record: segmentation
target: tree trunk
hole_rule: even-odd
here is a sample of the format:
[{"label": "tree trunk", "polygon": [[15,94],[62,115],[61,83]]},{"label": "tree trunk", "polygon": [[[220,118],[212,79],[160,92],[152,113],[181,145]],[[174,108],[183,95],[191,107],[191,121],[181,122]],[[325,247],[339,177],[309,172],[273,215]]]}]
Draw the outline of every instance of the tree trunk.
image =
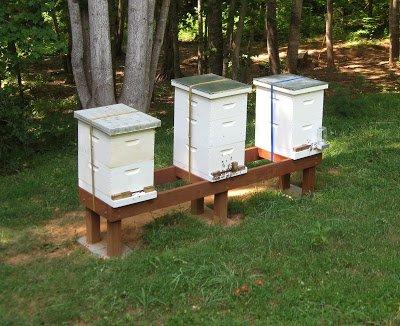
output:
[{"label": "tree trunk", "polygon": [[197,64],[198,70],[198,74],[200,75],[204,73],[204,38],[203,34],[204,34],[203,28],[204,30],[203,15],[203,0],[198,0],[197,4],[197,8],[198,38],[197,43],[198,41],[197,47],[198,45],[198,60]]},{"label": "tree trunk", "polygon": [[328,69],[333,69],[335,65],[334,62],[333,41],[333,35],[332,31],[333,25],[333,0],[327,0],[327,4],[326,25],[326,37],[327,59],[327,65]]},{"label": "tree trunk", "polygon": [[[147,99],[146,106],[146,111],[148,111],[150,107],[152,97],[154,88],[156,74],[159,60],[160,53],[162,48],[164,38],[165,30],[168,18],[169,9],[171,0],[167,0],[163,0],[161,7],[156,29],[155,36],[152,48],[151,56],[150,73],[148,77],[149,79],[149,86]],[[176,21],[174,19],[173,23],[174,27],[176,25]],[[175,0],[172,0],[175,4]],[[174,9],[176,10],[176,5]]]},{"label": "tree trunk", "polygon": [[171,3],[169,12],[169,16],[165,33],[163,45],[163,60],[160,74],[156,78],[157,82],[161,81],[168,80],[175,78],[179,78],[183,75],[180,68],[180,56],[178,36],[178,27],[179,19],[177,13],[176,0],[171,0]]},{"label": "tree trunk", "polygon": [[226,37],[226,41],[224,51],[223,75],[223,76],[227,76],[228,71],[229,61],[231,54],[233,41],[233,37],[234,21],[236,9],[236,0],[230,0],[228,15],[227,28]]},{"label": "tree trunk", "polygon": [[243,33],[244,23],[244,21],[246,16],[247,8],[247,0],[242,0],[239,15],[239,19],[234,41],[232,47],[233,56],[232,57],[232,79],[237,80],[239,79],[240,53],[242,36]]},{"label": "tree trunk", "polygon": [[80,101],[83,108],[87,108],[90,107],[91,97],[91,91],[86,77],[84,65],[84,45],[82,23],[81,17],[81,13],[78,0],[68,0],[69,13],[70,19],[71,30],[72,38],[72,42],[71,61],[75,83]]},{"label": "tree trunk", "polygon": [[117,58],[116,49],[117,41],[118,19],[118,4],[119,3],[114,0],[107,0],[108,4],[109,17],[110,27],[110,35],[111,49],[112,65],[112,69],[114,94],[115,96],[116,86],[116,80],[117,62]]},{"label": "tree trunk", "polygon": [[7,47],[9,52],[12,56],[12,61],[11,59],[12,65],[12,69],[17,79],[18,90],[19,94],[21,100],[24,100],[24,95],[22,79],[21,70],[20,60],[18,56],[16,44],[13,42],[9,42]]},{"label": "tree trunk", "polygon": [[67,75],[66,79],[67,83],[71,84],[74,82],[73,79],[73,73],[71,61],[72,53],[72,33],[69,19],[67,22],[67,35],[68,49],[67,51],[65,65],[66,63],[65,69],[67,73]]},{"label": "tree trunk", "polygon": [[209,38],[209,64],[210,72],[220,75],[222,74],[223,64],[223,44],[222,21],[222,14],[221,1],[217,0],[208,0],[209,8],[208,26],[209,30],[208,32]]},{"label": "tree trunk", "polygon": [[[88,8],[82,6],[80,11],[81,17],[82,30],[83,38],[83,48],[84,68],[85,74],[88,85],[90,90],[92,89],[92,84],[91,61],[91,55],[90,38],[90,34],[89,17]],[[93,105],[93,103],[90,104]]]},{"label": "tree trunk", "polygon": [[300,30],[301,18],[302,6],[303,0],[292,0],[292,8],[290,26],[290,30],[288,46],[287,55],[287,66],[290,73],[297,73],[297,68],[298,54],[300,39]]},{"label": "tree trunk", "polygon": [[[246,62],[243,71],[240,75],[240,81],[246,83],[251,79],[252,58],[253,52],[254,34],[254,28],[251,28],[249,38],[247,46],[247,52],[246,50],[247,55]],[[255,24],[255,21],[253,20],[256,15],[252,14],[249,16],[252,17],[252,22],[251,20],[250,24]]]},{"label": "tree trunk", "polygon": [[119,57],[122,55],[122,48],[123,40],[124,36],[125,24],[127,9],[127,0],[119,0],[118,3],[118,12],[117,16],[118,24],[116,34],[116,56]]},{"label": "tree trunk", "polygon": [[269,57],[270,71],[273,74],[279,74],[281,69],[280,67],[279,50],[278,40],[277,21],[276,12],[277,14],[277,4],[276,0],[267,0],[266,9],[265,19],[265,23],[267,43],[268,53]]},{"label": "tree trunk", "polygon": [[173,42],[173,38],[171,28],[171,23],[169,19],[167,26],[165,34],[165,38],[163,44],[163,58],[160,73],[156,78],[156,82],[161,82],[167,80],[174,79],[174,59]]},{"label": "tree trunk", "polygon": [[389,25],[390,39],[389,58],[389,62],[390,66],[395,66],[399,58],[399,15],[398,0],[389,0]]},{"label": "tree trunk", "polygon": [[131,0],[128,5],[129,10],[128,17],[128,33],[127,50],[125,62],[125,67],[124,82],[120,99],[120,102],[124,103],[140,111],[147,112],[148,108],[146,107],[148,99],[149,85],[150,60],[152,49],[153,24],[154,18],[154,8],[155,0],[139,0],[135,1]]},{"label": "tree trunk", "polygon": [[102,106],[113,104],[115,103],[114,82],[113,76],[112,61],[110,34],[110,26],[109,21],[108,4],[108,0],[88,0],[88,6],[90,29],[91,64],[92,82],[92,95],[95,105]]},{"label": "tree trunk", "polygon": [[178,0],[173,0],[172,4],[173,4],[172,8],[170,9],[172,14],[170,17],[171,17],[171,29],[173,56],[173,62],[174,78],[179,78],[183,76],[180,66],[180,60],[179,37],[179,25],[178,8],[177,4]]}]

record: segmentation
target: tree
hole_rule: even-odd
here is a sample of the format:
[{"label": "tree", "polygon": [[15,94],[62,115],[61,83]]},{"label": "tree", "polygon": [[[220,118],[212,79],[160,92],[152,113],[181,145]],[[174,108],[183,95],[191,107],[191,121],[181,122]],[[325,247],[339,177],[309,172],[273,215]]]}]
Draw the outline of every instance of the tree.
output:
[{"label": "tree", "polygon": [[333,0],[327,0],[327,4],[326,23],[326,37],[327,59],[327,66],[329,69],[333,69],[335,65],[334,62],[333,41],[333,35],[332,31],[333,27]]},{"label": "tree", "polygon": [[223,65],[223,43],[222,20],[222,5],[220,0],[208,0],[208,13],[207,17],[208,29],[209,56],[209,66],[210,72],[220,75],[222,75]]},{"label": "tree", "polygon": [[235,20],[236,6],[236,0],[230,0],[228,11],[227,31],[226,32],[226,40],[224,49],[223,76],[226,76],[228,71],[229,60],[232,53],[233,39],[233,33]]},{"label": "tree", "polygon": [[399,59],[399,15],[398,0],[389,0],[389,27],[390,39],[389,58],[389,62],[390,66],[394,66]]},{"label": "tree", "polygon": [[[80,0],[68,0],[72,34],[72,58],[75,82],[80,100],[83,108],[100,105],[107,105],[115,102],[115,89],[113,79],[113,67],[111,49],[110,24],[107,0],[88,0],[90,43],[90,49],[85,47],[85,39],[84,26],[85,22],[84,7],[79,5]],[[141,0],[136,1],[130,0],[128,7],[128,41],[126,57],[124,81],[119,101],[142,111],[147,112],[150,106],[158,61],[162,46],[168,13],[171,0],[163,0],[155,23],[155,0]],[[88,63],[85,57],[90,57],[90,70],[88,70]]]},{"label": "tree", "polygon": [[85,63],[84,52],[84,33],[81,12],[78,1],[74,0],[68,0],[69,11],[71,24],[72,44],[71,62],[72,66],[75,83],[79,99],[83,108],[87,108],[91,106],[91,101],[92,97],[91,92],[91,81],[87,77],[87,68]]},{"label": "tree", "polygon": [[270,71],[273,74],[279,74],[281,69],[280,67],[279,50],[278,42],[277,21],[276,13],[277,11],[277,5],[276,0],[267,0],[266,9],[265,19],[265,23],[267,43],[268,53],[269,57]]},{"label": "tree", "polygon": [[182,77],[182,73],[180,67],[180,56],[178,34],[179,17],[180,13],[179,9],[177,5],[179,0],[171,0],[171,6],[168,19],[166,31],[164,37],[163,47],[163,51],[164,55],[160,73],[156,79],[158,81],[169,80],[169,79]]},{"label": "tree", "polygon": [[198,73],[199,75],[204,73],[204,33],[203,12],[203,0],[198,0],[197,5],[197,13],[198,35],[197,43],[198,49]]},{"label": "tree", "polygon": [[116,103],[115,102],[113,65],[112,61],[111,42],[108,8],[108,0],[89,0],[88,3],[89,21],[90,27],[91,67],[92,80],[91,91],[93,104],[97,106],[103,106]]},{"label": "tree", "polygon": [[290,29],[288,46],[287,55],[287,66],[290,73],[297,73],[297,68],[298,54],[300,39],[300,29],[302,8],[303,0],[292,0],[292,7],[290,25]]},{"label": "tree", "polygon": [[125,24],[127,13],[127,0],[118,0],[118,8],[116,20],[117,20],[117,26],[115,38],[115,47],[116,55],[117,57],[121,56],[122,52],[122,47],[124,35],[125,28]]},{"label": "tree", "polygon": [[239,78],[240,54],[242,37],[243,34],[244,22],[246,16],[247,8],[247,0],[241,0],[241,5],[239,14],[239,18],[238,25],[236,30],[235,37],[232,47],[232,77],[234,80],[238,80]]}]

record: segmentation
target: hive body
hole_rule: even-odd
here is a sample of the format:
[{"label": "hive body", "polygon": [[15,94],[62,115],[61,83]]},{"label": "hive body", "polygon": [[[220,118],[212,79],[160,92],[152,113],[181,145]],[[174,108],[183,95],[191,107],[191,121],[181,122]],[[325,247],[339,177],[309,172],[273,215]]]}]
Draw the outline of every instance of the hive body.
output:
[{"label": "hive body", "polygon": [[75,116],[78,120],[78,174],[80,187],[91,193],[106,203],[113,207],[118,207],[154,198],[158,195],[154,188],[154,142],[155,128],[161,124],[159,120],[122,104],[118,104],[105,107],[76,111]]},{"label": "hive body", "polygon": [[245,141],[246,137],[247,93],[252,90],[249,86],[212,74],[189,77],[173,80],[172,84],[175,88],[174,113],[174,165],[189,172],[189,97],[190,87],[192,87],[191,102],[191,165],[190,169],[191,173],[211,182],[220,180],[242,174],[247,172],[244,162]]},{"label": "hive body", "polygon": [[[278,75],[255,79],[254,84],[256,87],[256,131],[255,142],[256,146],[271,152],[293,159],[298,159],[320,153],[328,145],[321,135],[323,131],[322,123],[323,115],[324,90],[328,87],[327,83],[304,77],[288,74]],[[271,94],[273,103],[272,105],[273,111],[271,115]],[[273,146],[271,146],[271,139],[273,139]],[[271,136],[271,128],[274,132]]]}]

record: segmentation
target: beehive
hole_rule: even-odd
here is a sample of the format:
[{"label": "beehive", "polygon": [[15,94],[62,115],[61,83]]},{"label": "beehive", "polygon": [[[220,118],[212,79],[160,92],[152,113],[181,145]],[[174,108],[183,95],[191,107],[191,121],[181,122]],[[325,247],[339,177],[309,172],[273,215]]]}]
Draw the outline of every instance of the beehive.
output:
[{"label": "beehive", "polygon": [[[328,84],[324,82],[304,77],[291,74],[282,74],[254,79],[254,84],[256,87],[256,127],[255,146],[277,154],[294,159],[298,159],[320,153],[325,148],[328,146],[324,138],[324,129],[322,125],[324,94],[324,89],[328,88]],[[272,113],[271,110],[271,96],[272,98]]]},{"label": "beehive", "polygon": [[[175,165],[204,179],[212,182],[246,173],[247,169],[244,164],[246,132],[247,104],[247,95],[251,90],[251,86],[212,74],[187,77],[173,80],[172,84],[175,88],[174,113],[174,151],[173,160]],[[191,114],[190,122],[191,126],[190,154],[191,158],[189,160],[189,120],[190,110]],[[191,97],[191,111],[189,107],[189,97]]]},{"label": "beehive", "polygon": [[141,112],[122,104],[107,106],[84,110],[75,111],[74,115],[78,120],[78,168],[79,186],[113,207],[118,207],[154,198],[158,195],[153,186],[154,178],[154,144],[155,128],[161,125],[159,120]]}]

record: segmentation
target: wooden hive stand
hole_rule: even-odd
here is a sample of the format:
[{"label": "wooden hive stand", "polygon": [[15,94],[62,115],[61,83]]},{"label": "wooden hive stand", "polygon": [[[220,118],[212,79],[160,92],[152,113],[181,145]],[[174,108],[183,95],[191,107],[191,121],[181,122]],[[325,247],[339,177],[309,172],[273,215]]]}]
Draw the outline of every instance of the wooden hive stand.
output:
[{"label": "wooden hive stand", "polygon": [[[253,168],[249,168],[246,174],[212,183],[192,175],[190,179],[191,183],[158,193],[157,198],[117,208],[113,208],[97,198],[94,198],[94,208],[92,195],[79,187],[79,199],[86,209],[86,224],[87,242],[92,244],[100,241],[100,215],[107,220],[107,255],[111,257],[122,255],[122,236],[121,223],[123,219],[159,209],[191,201],[191,213],[197,215],[204,213],[204,197],[214,195],[214,213],[220,224],[225,224],[227,220],[228,191],[237,188],[242,187],[273,178],[279,178],[279,184],[282,190],[290,188],[290,174],[297,171],[303,171],[302,184],[302,194],[309,194],[315,190],[316,166],[322,162],[322,154],[306,157],[298,160],[294,160],[274,154],[274,161]],[[155,185],[161,185],[182,179],[189,180],[188,172],[174,166],[170,166],[155,171],[154,177]],[[272,157],[270,153],[255,147],[246,149],[244,162],[248,163]]]}]

